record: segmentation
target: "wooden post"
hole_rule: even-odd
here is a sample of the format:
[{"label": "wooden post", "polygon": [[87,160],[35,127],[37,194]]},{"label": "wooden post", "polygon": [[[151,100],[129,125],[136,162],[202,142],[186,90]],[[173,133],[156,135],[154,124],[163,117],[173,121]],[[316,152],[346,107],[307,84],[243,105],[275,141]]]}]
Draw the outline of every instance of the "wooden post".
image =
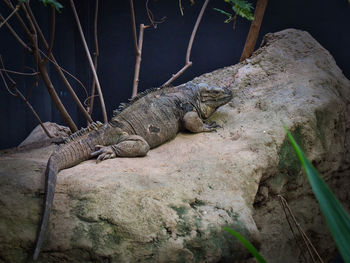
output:
[{"label": "wooden post", "polygon": [[251,24],[250,28],[245,44],[240,60],[240,62],[251,56],[254,50],[258,37],[258,36],[266,7],[268,2],[268,0],[257,0],[257,2],[254,14],[254,19]]}]

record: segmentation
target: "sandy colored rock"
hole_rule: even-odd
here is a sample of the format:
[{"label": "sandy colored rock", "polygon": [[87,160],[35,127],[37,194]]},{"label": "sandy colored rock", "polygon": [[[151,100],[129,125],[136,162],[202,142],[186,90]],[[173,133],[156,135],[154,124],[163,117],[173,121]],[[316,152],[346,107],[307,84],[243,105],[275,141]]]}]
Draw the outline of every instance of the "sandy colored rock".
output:
[{"label": "sandy colored rock", "polygon": [[[104,161],[98,165],[92,160],[59,172],[53,209],[46,240],[39,260],[46,262],[244,262],[250,255],[235,239],[221,230],[223,226],[229,226],[244,235],[254,243],[269,262],[294,262],[301,256],[278,201],[277,195],[281,194],[287,199],[300,223],[327,261],[334,253],[335,249],[305,176],[287,140],[282,124],[286,125],[293,133],[309,157],[337,193],[343,203],[349,203],[349,160],[344,158],[349,155],[349,99],[350,83],[342,74],[329,53],[323,48],[306,32],[295,30],[286,30],[266,36],[262,47],[249,59],[242,63],[206,74],[193,81],[218,85],[228,85],[234,92],[234,99],[227,105],[219,109],[212,119],[223,127],[215,133],[190,134],[182,132],[173,140],[151,151],[144,158],[121,158]],[[7,262],[25,262],[31,256],[40,217],[43,193],[45,163],[55,146],[21,152],[0,153],[0,260]]]},{"label": "sandy colored rock", "polygon": [[55,138],[59,138],[66,137],[71,133],[69,128],[55,123],[49,122],[42,123],[48,131],[52,137],[53,138],[49,138],[40,125],[37,125],[24,141],[20,143],[18,147],[23,148],[36,148],[46,146],[52,142]]}]

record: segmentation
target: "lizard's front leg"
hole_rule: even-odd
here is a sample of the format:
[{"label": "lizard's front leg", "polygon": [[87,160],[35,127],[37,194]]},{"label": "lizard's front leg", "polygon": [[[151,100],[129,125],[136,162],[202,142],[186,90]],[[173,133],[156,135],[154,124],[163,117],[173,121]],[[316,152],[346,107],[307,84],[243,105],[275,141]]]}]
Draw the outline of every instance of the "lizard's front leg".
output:
[{"label": "lizard's front leg", "polygon": [[106,146],[96,145],[96,151],[91,154],[91,157],[97,157],[97,162],[108,159],[117,157],[138,157],[146,155],[150,148],[147,142],[141,136],[135,135],[131,135],[129,136],[125,136],[121,141],[114,145]]},{"label": "lizard's front leg", "polygon": [[216,128],[221,127],[218,125],[214,122],[212,122],[208,124],[203,122],[201,118],[199,117],[198,113],[194,111],[190,111],[185,114],[183,119],[184,125],[186,129],[192,132],[198,133],[199,132],[207,132],[216,131]]}]

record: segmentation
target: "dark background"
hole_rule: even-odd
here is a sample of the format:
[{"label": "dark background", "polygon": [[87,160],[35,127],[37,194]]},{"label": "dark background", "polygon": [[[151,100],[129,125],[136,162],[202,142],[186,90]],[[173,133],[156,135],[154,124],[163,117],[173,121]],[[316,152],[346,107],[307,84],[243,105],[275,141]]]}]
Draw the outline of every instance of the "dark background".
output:
[{"label": "dark background", "polygon": [[[284,1],[270,0],[264,18],[257,47],[266,33],[279,31],[288,28],[294,28],[306,30],[332,54],[347,78],[350,78],[350,7],[347,0],[294,0]],[[190,35],[200,9],[204,1],[198,1],[191,7],[189,0],[182,0],[184,16],[180,14],[178,1],[150,0],[149,5],[157,21],[166,15],[166,20],[156,28],[145,29],[140,77],[139,90],[160,86],[184,65],[186,51]],[[100,54],[98,60],[98,73],[109,117],[120,102],[126,101],[131,94],[135,60],[130,21],[129,4],[127,0],[118,1],[102,0],[99,7],[98,33]],[[250,22],[241,18],[237,19],[236,29],[234,31],[232,24],[224,24],[225,16],[213,10],[213,6],[230,12],[229,6],[222,0],[211,0],[198,30],[193,46],[191,56],[193,64],[173,85],[188,81],[197,76],[210,71],[237,63],[240,57],[249,28]],[[54,54],[59,64],[81,80],[89,91],[91,86],[92,76],[68,1],[60,0],[64,7],[61,14],[57,14]],[[0,87],[0,149],[18,145],[38,123],[20,99],[9,95],[1,80]],[[31,72],[26,66],[34,67],[32,59],[12,37],[4,25],[0,30],[0,53],[8,69],[24,72]],[[41,82],[31,90],[30,101],[43,121],[52,121],[64,124],[58,112],[52,103],[44,85]],[[76,5],[90,50],[94,50],[93,38],[94,0],[75,0]],[[80,128],[87,124],[56,74],[53,66],[49,66],[51,76],[57,91],[67,109]],[[47,36],[50,23],[50,10],[36,0],[32,0],[31,5],[40,25]],[[149,23],[146,13],[145,1],[135,0],[135,8],[137,29],[140,23]],[[33,84],[33,78],[13,75],[22,93],[27,94]],[[72,79],[67,77],[82,101],[87,97],[85,91]],[[94,107],[93,120],[102,120],[98,98]],[[0,0],[0,12],[5,18],[10,13]],[[8,22],[21,34],[21,29],[17,26],[16,20],[13,16]]]}]

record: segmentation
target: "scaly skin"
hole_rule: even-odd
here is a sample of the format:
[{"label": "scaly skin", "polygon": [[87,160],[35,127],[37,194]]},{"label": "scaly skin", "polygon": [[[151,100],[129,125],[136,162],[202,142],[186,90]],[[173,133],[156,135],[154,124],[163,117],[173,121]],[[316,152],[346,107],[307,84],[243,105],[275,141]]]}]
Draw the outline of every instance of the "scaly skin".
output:
[{"label": "scaly skin", "polygon": [[205,84],[198,84],[188,83],[177,87],[166,87],[144,92],[132,100],[129,105],[124,105],[121,112],[116,113],[108,124],[95,123],[67,138],[65,143],[52,153],[49,159],[46,170],[45,202],[41,224],[34,253],[33,260],[37,259],[43,242],[53,201],[57,175],[59,171],[76,165],[93,157],[97,157],[97,162],[116,157],[128,157],[145,156],[150,149],[158,146],[175,137],[178,132],[186,129],[192,132],[206,132],[215,131],[218,126],[214,123],[207,124],[202,122],[213,114],[217,108],[232,100],[232,92],[226,88],[209,87]]}]

